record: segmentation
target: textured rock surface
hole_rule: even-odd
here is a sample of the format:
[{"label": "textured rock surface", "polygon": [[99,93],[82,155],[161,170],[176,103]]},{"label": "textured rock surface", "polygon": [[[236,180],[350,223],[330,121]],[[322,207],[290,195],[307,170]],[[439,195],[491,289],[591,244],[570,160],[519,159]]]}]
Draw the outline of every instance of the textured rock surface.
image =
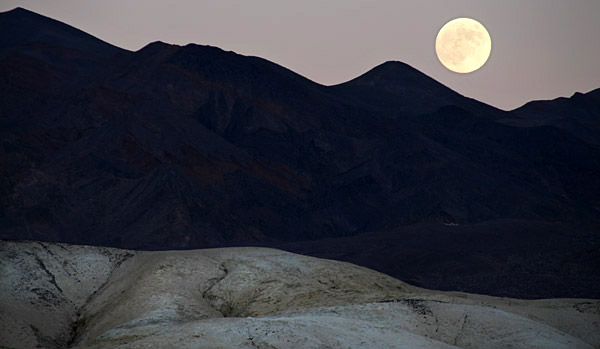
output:
[{"label": "textured rock surface", "polygon": [[235,248],[183,251],[139,252],[106,248],[32,242],[14,242],[0,241],[0,345],[15,348],[72,346],[81,348],[146,347],[263,347],[267,348],[318,347],[441,348],[454,346],[470,348],[538,347],[543,348],[587,348],[600,346],[600,300],[560,299],[529,301],[456,293],[438,292],[417,288],[380,273],[348,263],[314,258],[263,248]]},{"label": "textured rock surface", "polygon": [[58,244],[36,243],[12,243],[0,241],[0,324],[1,345],[12,347],[34,347],[38,344],[44,347],[59,347],[69,342],[74,334],[74,327],[79,318],[79,311],[96,291],[106,283],[113,270],[123,261],[134,254],[125,250]]}]

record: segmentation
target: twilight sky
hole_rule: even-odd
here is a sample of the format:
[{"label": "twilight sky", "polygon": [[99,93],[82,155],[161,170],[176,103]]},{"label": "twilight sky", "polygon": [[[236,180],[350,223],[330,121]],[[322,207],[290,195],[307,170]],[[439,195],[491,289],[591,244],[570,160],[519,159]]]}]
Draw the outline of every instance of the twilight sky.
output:
[{"label": "twilight sky", "polygon": [[[587,92],[600,86],[600,0],[594,0],[357,0],[183,0],[175,1],[153,0],[57,0],[51,1],[29,0],[2,0],[0,12],[19,6],[62,21],[122,48],[137,50],[149,43],[158,40],[175,44],[199,43],[213,45],[245,55],[259,56],[284,66],[319,83],[330,85],[347,81],[388,60],[397,60],[407,63],[462,94],[504,109],[513,109],[531,100],[570,96],[576,91]],[[488,30],[492,38],[492,53],[486,65],[474,73],[460,74],[447,71],[436,57],[434,45],[438,30],[448,21],[458,17],[471,17],[481,22]]]}]

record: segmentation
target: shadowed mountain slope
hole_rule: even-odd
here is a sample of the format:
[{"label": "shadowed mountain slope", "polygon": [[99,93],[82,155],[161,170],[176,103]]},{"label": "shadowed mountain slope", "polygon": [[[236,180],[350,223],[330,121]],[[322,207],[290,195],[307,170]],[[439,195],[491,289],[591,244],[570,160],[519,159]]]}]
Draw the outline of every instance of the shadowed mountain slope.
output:
[{"label": "shadowed mountain slope", "polygon": [[390,231],[365,233],[350,237],[283,243],[275,246],[288,251],[324,258],[346,261],[367,267],[397,277],[419,287],[444,290],[466,291],[497,296],[518,298],[581,297],[600,298],[600,277],[597,272],[600,268],[600,243],[595,230],[578,231],[562,224],[536,221],[502,220],[484,222],[468,225],[455,225],[450,222],[413,224]]},{"label": "shadowed mountain slope", "polygon": [[330,87],[335,93],[362,106],[371,109],[375,108],[382,111],[389,117],[396,118],[411,115],[418,115],[433,112],[444,106],[454,105],[470,111],[478,116],[494,120],[507,116],[503,111],[470,98],[465,97],[447,87],[408,65],[397,61],[389,61],[376,67],[362,75],[345,83]]},{"label": "shadowed mountain slope", "polygon": [[333,238],[373,232],[403,231],[397,228],[415,223],[434,222],[464,225],[506,219],[561,224],[574,232],[589,231],[600,224],[600,151],[594,144],[554,125],[509,125],[495,121],[517,117],[460,95],[403,63],[386,63],[348,83],[327,88],[269,61],[199,45],[176,46],[155,41],[135,53],[119,49],[67,25],[19,8],[0,15],[0,46],[0,139],[0,238],[45,240],[142,249],[160,249],[262,244]]},{"label": "shadowed mountain slope", "polygon": [[548,101],[536,101],[530,102],[519,108],[513,111],[507,119],[502,120],[502,122],[511,125],[526,127],[532,127],[544,125],[551,126],[565,130],[571,134],[586,142],[596,146],[600,145],[600,89],[596,89],[585,94],[579,93],[575,93],[572,97],[568,98],[563,97]]}]

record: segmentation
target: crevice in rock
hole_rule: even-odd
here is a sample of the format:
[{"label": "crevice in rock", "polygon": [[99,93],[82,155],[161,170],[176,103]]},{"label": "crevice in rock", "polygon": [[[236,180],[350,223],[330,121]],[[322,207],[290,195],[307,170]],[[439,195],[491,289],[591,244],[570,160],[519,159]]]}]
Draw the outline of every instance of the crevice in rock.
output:
[{"label": "crevice in rock", "polygon": [[417,313],[423,315],[433,315],[432,311],[426,304],[427,302],[448,303],[442,301],[432,300],[418,299],[406,298],[401,299],[391,299],[380,301],[380,303],[399,303],[410,307]]},{"label": "crevice in rock", "polygon": [[68,344],[52,338],[43,334],[42,333],[37,327],[33,325],[29,325],[35,336],[38,343],[38,346],[40,346],[44,348],[68,348]]},{"label": "crevice in rock", "polygon": [[461,327],[458,333],[453,342],[453,345],[456,346],[459,340],[462,336],[464,331],[466,322],[467,322],[468,316],[469,315],[465,314],[462,320],[462,321]]},{"label": "crevice in rock", "polygon": [[84,328],[85,324],[85,319],[81,317],[81,314],[79,310],[76,315],[77,320],[72,323],[71,326],[70,338],[69,339],[67,345],[68,348],[72,347],[75,343],[77,338],[80,333],[79,332],[81,328]]},{"label": "crevice in rock", "polygon": [[37,241],[36,243],[42,247],[47,253],[56,258],[55,253],[50,250],[44,243]]},{"label": "crevice in rock", "polygon": [[223,317],[229,317],[232,313],[232,309],[231,305],[227,305],[223,304],[221,307],[217,307],[214,303],[217,297],[209,295],[209,292],[218,284],[224,279],[226,278],[229,272],[223,261],[219,266],[220,270],[224,273],[220,277],[214,278],[208,280],[209,286],[203,291],[202,296],[205,301],[214,309],[218,312],[222,314]]},{"label": "crevice in rock", "polygon": [[99,290],[103,289],[107,285],[111,279],[113,274],[120,266],[124,262],[136,254],[129,252],[127,252],[118,256],[120,258],[113,264],[112,269],[104,282],[90,294],[82,306],[77,309],[76,316],[76,320],[71,323],[71,330],[70,337],[67,342],[69,348],[75,345],[78,339],[81,335],[81,330],[85,328],[86,318],[82,317],[82,312],[91,301],[95,297]]},{"label": "crevice in rock", "polygon": [[63,291],[57,283],[56,280],[55,275],[47,269],[46,265],[44,263],[39,257],[38,255],[34,255],[34,257],[36,261],[42,270],[50,277],[50,281],[62,295]]}]

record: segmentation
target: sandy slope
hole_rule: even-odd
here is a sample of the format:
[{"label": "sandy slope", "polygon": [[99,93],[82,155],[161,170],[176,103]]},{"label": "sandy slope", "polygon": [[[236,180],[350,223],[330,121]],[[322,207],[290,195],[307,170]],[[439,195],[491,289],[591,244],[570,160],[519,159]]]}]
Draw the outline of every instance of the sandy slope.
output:
[{"label": "sandy slope", "polygon": [[92,347],[96,348],[129,347],[212,347],[219,348],[242,347],[278,348],[307,347],[379,347],[434,348],[450,347],[560,347],[579,348],[600,347],[600,300],[570,299],[530,301],[424,290],[379,273],[347,263],[302,256],[272,249],[256,248],[234,248],[186,251],[140,252],[105,248],[32,242],[1,242],[0,249],[0,345],[8,347]]}]

